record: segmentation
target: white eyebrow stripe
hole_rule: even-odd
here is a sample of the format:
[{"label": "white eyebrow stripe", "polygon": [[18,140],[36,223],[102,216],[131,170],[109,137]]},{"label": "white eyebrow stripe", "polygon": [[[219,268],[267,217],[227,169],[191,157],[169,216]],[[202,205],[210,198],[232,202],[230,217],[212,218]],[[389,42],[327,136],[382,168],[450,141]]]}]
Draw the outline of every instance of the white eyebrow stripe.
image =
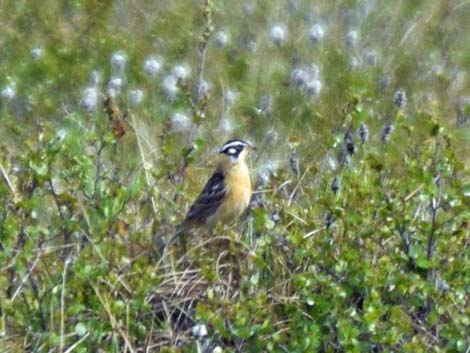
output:
[{"label": "white eyebrow stripe", "polygon": [[223,146],[223,150],[226,150],[227,148],[234,147],[245,147],[246,145],[246,144],[240,141],[235,141],[230,143],[229,143]]}]

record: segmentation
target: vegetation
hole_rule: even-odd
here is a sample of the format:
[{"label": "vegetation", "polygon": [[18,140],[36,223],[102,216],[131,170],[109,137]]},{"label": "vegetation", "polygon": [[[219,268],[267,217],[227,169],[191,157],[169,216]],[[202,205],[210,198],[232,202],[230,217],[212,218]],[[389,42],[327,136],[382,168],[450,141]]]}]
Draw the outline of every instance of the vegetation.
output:
[{"label": "vegetation", "polygon": [[[239,1],[203,0],[153,1],[16,1],[0,3],[0,181],[0,352],[470,352],[470,182],[468,166],[470,112],[469,81],[465,74],[470,70],[469,1],[395,1],[389,0],[283,1],[277,0]],[[260,148],[250,161],[255,189],[249,213],[238,225],[217,229],[212,237],[202,230],[185,239],[185,246],[163,247],[213,169],[218,146],[231,137],[249,139]]]}]

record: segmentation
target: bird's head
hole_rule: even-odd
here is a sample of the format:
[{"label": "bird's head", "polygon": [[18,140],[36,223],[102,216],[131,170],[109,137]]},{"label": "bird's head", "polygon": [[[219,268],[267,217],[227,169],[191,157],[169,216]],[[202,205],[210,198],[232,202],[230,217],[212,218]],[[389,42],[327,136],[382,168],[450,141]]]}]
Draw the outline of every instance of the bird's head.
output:
[{"label": "bird's head", "polygon": [[253,145],[249,143],[242,140],[237,139],[233,139],[226,142],[219,151],[220,157],[221,162],[227,165],[231,165],[236,164],[245,160],[249,153],[256,149]]}]

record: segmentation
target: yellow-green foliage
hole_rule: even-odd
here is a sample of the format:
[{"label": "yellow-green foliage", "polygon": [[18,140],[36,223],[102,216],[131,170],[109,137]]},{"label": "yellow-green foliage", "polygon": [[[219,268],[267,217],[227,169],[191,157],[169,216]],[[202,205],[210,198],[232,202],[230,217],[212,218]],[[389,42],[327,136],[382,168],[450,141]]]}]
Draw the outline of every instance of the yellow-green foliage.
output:
[{"label": "yellow-green foliage", "polygon": [[[466,1],[339,0],[335,1],[270,0],[80,1],[0,1],[0,352],[470,352],[470,188],[468,170],[470,87],[466,75],[470,70],[470,3]],[[250,161],[255,191],[248,216],[235,227],[218,229],[210,236],[202,229],[169,249],[162,249],[214,167],[217,149],[225,140],[234,137],[249,139],[260,148]],[[119,112],[102,104],[111,88]]]}]

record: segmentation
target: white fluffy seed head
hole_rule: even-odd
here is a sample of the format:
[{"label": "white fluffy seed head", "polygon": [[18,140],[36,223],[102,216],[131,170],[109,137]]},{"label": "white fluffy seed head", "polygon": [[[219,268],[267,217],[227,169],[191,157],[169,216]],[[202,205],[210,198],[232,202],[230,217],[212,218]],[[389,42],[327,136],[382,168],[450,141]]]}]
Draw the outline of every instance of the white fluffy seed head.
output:
[{"label": "white fluffy seed head", "polygon": [[172,71],[171,72],[173,76],[180,80],[185,81],[191,76],[191,68],[185,63],[181,64],[179,64],[173,67]]},{"label": "white fluffy seed head", "polygon": [[381,138],[382,142],[387,143],[388,143],[390,139],[390,135],[391,135],[394,129],[392,123],[387,123],[382,129],[381,134]]},{"label": "white fluffy seed head", "polygon": [[224,95],[224,102],[227,108],[233,107],[235,104],[238,97],[238,92],[229,89],[229,90],[226,91]]},{"label": "white fluffy seed head", "polygon": [[379,60],[379,56],[377,52],[373,49],[368,49],[364,51],[363,58],[364,63],[369,66],[375,66],[378,64]]},{"label": "white fluffy seed head", "polygon": [[360,137],[362,145],[363,144],[364,144],[368,141],[369,137],[369,130],[366,124],[362,123],[361,123],[358,129],[358,133]]},{"label": "white fluffy seed head", "polygon": [[90,73],[88,81],[89,86],[98,86],[101,82],[102,77],[100,72],[96,70],[94,70]]},{"label": "white fluffy seed head", "polygon": [[289,81],[291,85],[297,88],[301,88],[306,86],[308,82],[316,79],[319,75],[319,69],[317,65],[313,64],[309,66],[298,67],[292,70],[289,77]]},{"label": "white fluffy seed head", "polygon": [[34,47],[31,51],[31,56],[33,60],[38,60],[42,57],[43,53],[43,51],[42,47],[37,46],[39,47]]},{"label": "white fluffy seed head", "polygon": [[223,353],[223,351],[221,347],[220,346],[216,346],[212,351],[212,353]]},{"label": "white fluffy seed head", "polygon": [[275,24],[269,29],[268,36],[269,38],[275,45],[280,46],[283,44],[287,37],[287,30],[285,26],[281,24]]},{"label": "white fluffy seed head", "polygon": [[134,107],[140,104],[142,101],[144,97],[144,93],[143,90],[139,89],[128,90],[128,101],[130,105]]},{"label": "white fluffy seed head", "polygon": [[197,95],[198,99],[203,99],[203,98],[208,96],[210,91],[212,87],[212,85],[208,82],[204,80],[202,80],[197,86]]},{"label": "white fluffy seed head", "polygon": [[5,101],[9,101],[13,100],[16,95],[16,89],[14,84],[7,84],[2,90],[0,94],[1,98]]},{"label": "white fluffy seed head", "polygon": [[161,71],[163,64],[163,60],[159,57],[153,56],[149,56],[144,62],[143,68],[145,73],[150,77],[154,77]]},{"label": "white fluffy seed head", "polygon": [[124,86],[124,79],[120,77],[112,77],[109,81],[108,83],[107,92],[112,98],[116,97],[120,95]]},{"label": "white fluffy seed head", "polygon": [[254,53],[257,51],[258,45],[257,41],[255,37],[250,36],[250,37],[245,38],[243,41],[243,47],[247,50],[252,53]]},{"label": "white fluffy seed head", "polygon": [[227,31],[221,30],[220,30],[215,34],[214,38],[215,44],[218,48],[223,48],[230,44],[230,35]]},{"label": "white fluffy seed head", "polygon": [[316,43],[320,42],[323,38],[325,34],[325,27],[318,23],[310,27],[308,31],[308,36],[312,43]]},{"label": "white fluffy seed head", "polygon": [[289,81],[290,85],[295,86],[293,87],[299,88],[305,85],[308,80],[308,76],[304,69],[302,68],[296,68],[291,71],[289,78]]},{"label": "white fluffy seed head", "polygon": [[67,130],[63,129],[59,129],[56,134],[56,138],[60,141],[63,141],[67,136]]},{"label": "white fluffy seed head", "polygon": [[99,94],[99,93],[96,87],[87,87],[82,91],[82,96],[80,102],[80,106],[85,110],[90,113],[96,112],[98,106]]},{"label": "white fluffy seed head", "polygon": [[320,80],[316,79],[315,79],[313,80],[312,80],[306,84],[305,89],[306,93],[310,96],[313,97],[317,96],[320,92],[322,88],[322,84]]},{"label": "white fluffy seed head", "polygon": [[171,100],[175,99],[179,92],[178,81],[178,80],[175,76],[170,74],[170,75],[165,76],[162,82],[162,88],[163,92],[167,98]]},{"label": "white fluffy seed head", "polygon": [[329,157],[327,160],[328,168],[331,170],[329,171],[335,172],[338,168],[338,164],[337,160],[333,157]]},{"label": "white fluffy seed head", "polygon": [[355,69],[359,67],[359,61],[355,56],[351,56],[349,59],[348,63],[350,68],[353,69]]},{"label": "white fluffy seed head", "polygon": [[404,109],[406,107],[407,103],[407,98],[406,91],[403,89],[399,89],[395,92],[394,97],[394,105],[400,109]]},{"label": "white fluffy seed head", "polygon": [[273,160],[269,160],[261,166],[258,171],[256,184],[261,187],[262,187],[268,183],[273,175],[275,176],[276,175],[279,168],[279,163]]},{"label": "white fluffy seed head", "polygon": [[181,112],[177,112],[172,115],[171,120],[171,129],[173,132],[180,133],[185,133],[189,131],[192,126],[192,118],[185,113]]},{"label": "white fluffy seed head", "polygon": [[347,48],[351,49],[355,48],[359,39],[359,32],[356,30],[352,30],[348,32],[345,37],[345,43]]},{"label": "white fluffy seed head", "polygon": [[127,65],[127,56],[124,52],[120,51],[113,53],[110,60],[111,64],[112,71],[115,73],[123,73]]},{"label": "white fluffy seed head", "polygon": [[207,328],[206,325],[200,324],[196,324],[198,325],[193,326],[191,330],[192,335],[196,338],[199,339],[201,339],[207,336],[208,334]]}]

